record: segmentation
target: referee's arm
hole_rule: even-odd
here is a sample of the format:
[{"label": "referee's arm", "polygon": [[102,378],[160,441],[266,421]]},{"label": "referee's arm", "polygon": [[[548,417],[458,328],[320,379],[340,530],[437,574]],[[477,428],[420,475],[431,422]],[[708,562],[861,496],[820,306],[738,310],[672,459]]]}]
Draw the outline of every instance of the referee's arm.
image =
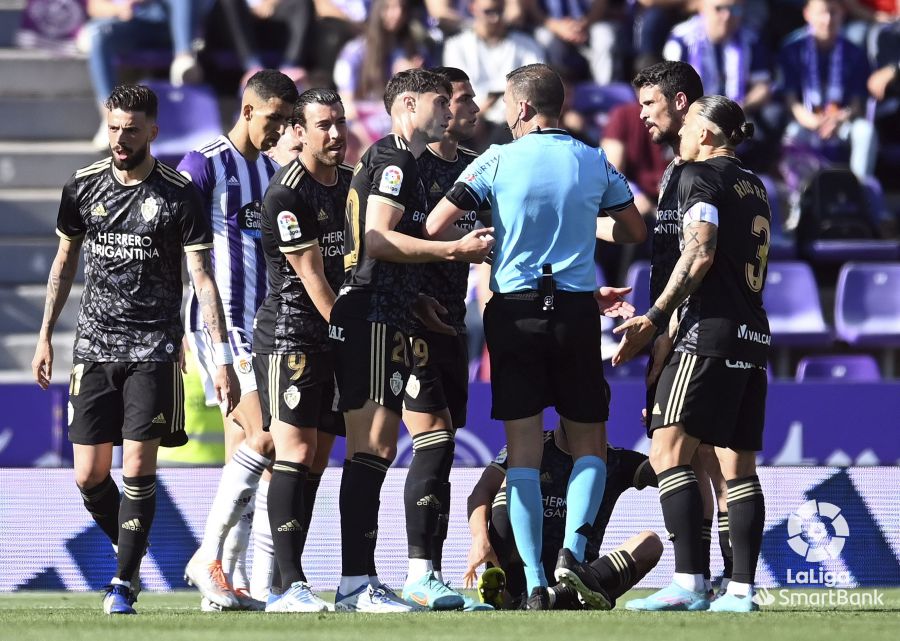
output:
[{"label": "referee's arm", "polygon": [[604,210],[608,216],[597,217],[596,237],[607,242],[618,244],[633,244],[643,242],[647,236],[647,225],[633,201],[631,201],[621,208]]}]

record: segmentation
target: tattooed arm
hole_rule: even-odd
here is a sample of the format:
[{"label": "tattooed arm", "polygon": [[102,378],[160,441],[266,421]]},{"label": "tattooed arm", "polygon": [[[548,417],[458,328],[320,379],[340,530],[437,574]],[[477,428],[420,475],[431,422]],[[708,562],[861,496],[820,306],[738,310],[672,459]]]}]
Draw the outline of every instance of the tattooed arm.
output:
[{"label": "tattooed arm", "polygon": [[[186,252],[189,275],[198,300],[202,319],[213,340],[214,348],[218,345],[224,345],[229,357],[232,353],[228,348],[229,340],[223,306],[213,274],[210,252],[207,248]],[[240,399],[240,386],[230,360],[226,362],[217,362],[218,368],[213,382],[220,402],[226,402],[226,414],[236,407]]]},{"label": "tattooed arm", "polygon": [[630,360],[651,340],[658,330],[666,330],[669,326],[670,319],[679,306],[697,289],[714,261],[717,241],[717,225],[707,222],[698,220],[686,223],[684,231],[685,244],[679,259],[664,290],[655,303],[645,315],[635,317],[613,330],[615,334],[624,334],[622,341],[612,360],[614,366]]},{"label": "tattooed arm", "polygon": [[53,353],[52,344],[52,334],[56,323],[69,295],[76,274],[83,237],[61,238],[57,254],[51,267],[48,280],[43,318],[34,357],[32,363],[32,372],[35,380],[42,389],[48,389],[52,376]]}]

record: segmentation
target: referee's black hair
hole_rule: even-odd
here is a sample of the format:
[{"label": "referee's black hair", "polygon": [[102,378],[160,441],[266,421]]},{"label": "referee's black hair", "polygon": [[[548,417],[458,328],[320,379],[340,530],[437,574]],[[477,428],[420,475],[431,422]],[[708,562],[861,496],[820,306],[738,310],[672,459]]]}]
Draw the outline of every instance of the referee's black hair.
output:
[{"label": "referee's black hair", "polygon": [[684,93],[689,104],[693,103],[704,94],[702,81],[698,73],[690,64],[679,61],[665,61],[647,67],[639,72],[632,81],[632,86],[638,90],[645,87],[657,86],[668,101],[673,101],[676,94],[680,92]]},{"label": "referee's black hair", "polygon": [[342,104],[342,100],[340,96],[336,91],[326,88],[313,88],[307,90],[302,93],[294,104],[291,116],[289,120],[289,124],[294,125],[299,125],[305,128],[306,122],[305,109],[307,105],[314,104],[319,104],[330,106],[338,103]]},{"label": "referee's black hair", "polygon": [[565,89],[560,75],[548,65],[543,63],[536,63],[520,67],[507,74],[506,79],[515,97],[527,100],[538,114],[555,118],[560,117],[565,96]]},{"label": "referee's black hair", "polygon": [[466,82],[470,81],[469,76],[461,69],[455,67],[443,66],[435,67],[429,69],[432,71],[446,77],[451,83],[456,82]]},{"label": "referee's black hair", "polygon": [[452,94],[452,86],[447,77],[432,70],[417,68],[413,68],[396,73],[387,83],[384,93],[384,105],[388,114],[390,114],[393,103],[398,96],[406,92],[419,93],[439,92],[443,91],[449,98]]},{"label": "referee's black hair", "polygon": [[126,112],[142,112],[151,120],[156,120],[158,113],[158,99],[155,93],[145,85],[129,84],[122,84],[115,87],[105,102],[105,107],[109,110],[120,109]]},{"label": "referee's black hair", "polygon": [[722,95],[703,96],[696,101],[698,115],[712,123],[720,129],[726,146],[733,149],[746,140],[752,137],[754,132],[754,125],[746,121],[745,115],[742,108],[735,102]]},{"label": "referee's black hair", "polygon": [[248,81],[245,90],[251,90],[261,99],[266,102],[274,98],[289,103],[295,103],[298,98],[298,91],[294,82],[287,76],[278,70],[270,69],[263,69],[254,74]]}]

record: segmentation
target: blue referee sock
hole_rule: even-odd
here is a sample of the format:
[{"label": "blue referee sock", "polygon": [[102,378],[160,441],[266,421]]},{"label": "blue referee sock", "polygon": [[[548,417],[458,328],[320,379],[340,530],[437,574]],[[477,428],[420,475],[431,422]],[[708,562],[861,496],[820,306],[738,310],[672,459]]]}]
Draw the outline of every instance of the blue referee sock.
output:
[{"label": "blue referee sock", "polygon": [[507,472],[507,495],[508,513],[519,555],[523,562],[528,594],[536,587],[548,586],[541,559],[542,546],[543,504],[540,483],[539,469],[520,467],[510,467]]},{"label": "blue referee sock", "polygon": [[584,562],[587,539],[592,530],[603,498],[606,481],[606,463],[598,456],[582,456],[575,461],[567,489],[567,514],[565,528],[564,547],[568,548],[579,562]]}]

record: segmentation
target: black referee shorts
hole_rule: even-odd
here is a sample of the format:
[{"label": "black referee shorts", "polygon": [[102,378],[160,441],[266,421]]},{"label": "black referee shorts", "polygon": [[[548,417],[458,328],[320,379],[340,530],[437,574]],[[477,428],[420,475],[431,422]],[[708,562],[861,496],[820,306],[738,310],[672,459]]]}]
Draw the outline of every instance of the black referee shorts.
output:
[{"label": "black referee shorts", "polygon": [[767,390],[767,378],[765,370],[749,363],[721,358],[675,352],[660,375],[653,405],[647,409],[650,416],[650,431],[678,423],[683,425],[685,432],[705,443],[737,450],[762,451],[762,438],[765,419],[765,405]]},{"label": "black referee shorts", "polygon": [[603,373],[601,351],[601,314],[592,293],[556,292],[554,311],[542,311],[542,301],[537,292],[495,294],[487,304],[484,314],[484,329],[490,357],[492,398],[492,418],[499,420],[514,420],[532,416],[552,405],[563,418],[578,422],[604,422],[608,419],[610,392]]}]

